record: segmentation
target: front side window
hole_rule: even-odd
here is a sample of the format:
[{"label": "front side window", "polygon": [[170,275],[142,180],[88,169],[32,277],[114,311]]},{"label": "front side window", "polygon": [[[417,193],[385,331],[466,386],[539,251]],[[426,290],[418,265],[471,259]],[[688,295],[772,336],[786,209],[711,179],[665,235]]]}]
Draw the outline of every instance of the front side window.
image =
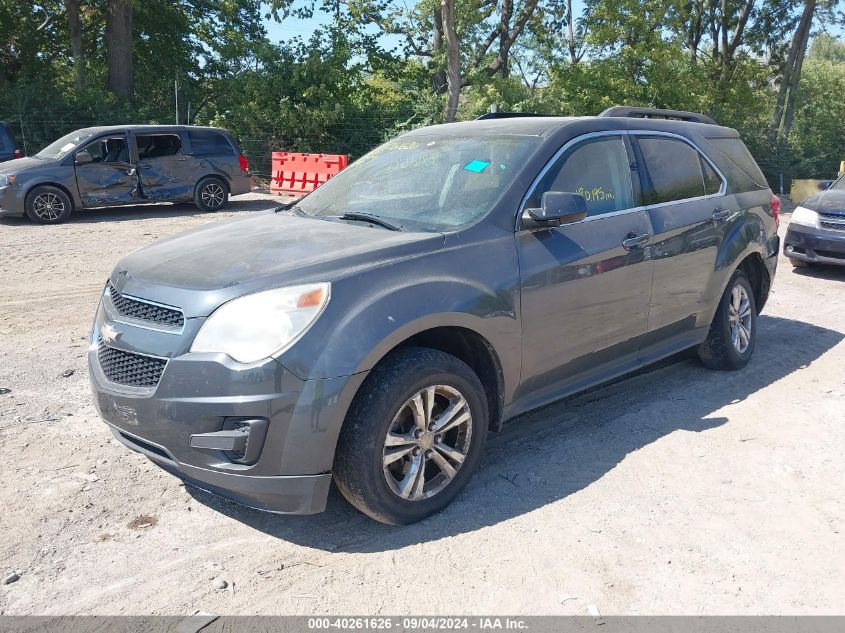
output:
[{"label": "front side window", "polygon": [[521,170],[530,154],[541,142],[539,137],[516,135],[456,137],[414,135],[410,137],[399,137],[377,148],[355,162],[296,204],[297,212],[316,217],[341,216],[347,213],[364,213],[377,216],[409,230],[448,231],[469,225],[490,211]]},{"label": "front side window", "polygon": [[[638,137],[637,141],[646,167],[643,185],[643,198],[646,205],[658,204],[703,196],[708,193],[705,187],[706,177],[698,151],[684,141],[665,137]],[[715,186],[712,176],[708,178],[710,187]]]},{"label": "front side window", "polygon": [[152,134],[150,135],[140,135],[136,136],[137,142],[139,159],[144,160],[176,155],[180,153],[181,149],[181,138],[176,134]]},{"label": "front side window", "polygon": [[584,196],[587,202],[587,216],[594,216],[624,210],[634,206],[630,166],[624,140],[617,135],[586,140],[567,152],[546,174],[532,193],[527,204],[528,207],[539,207],[543,194],[550,191],[576,193]]},{"label": "front side window", "polygon": [[92,162],[97,163],[125,163],[129,161],[128,151],[128,147],[124,136],[117,136],[113,137],[101,138],[89,143],[79,150],[86,152],[92,157]]}]

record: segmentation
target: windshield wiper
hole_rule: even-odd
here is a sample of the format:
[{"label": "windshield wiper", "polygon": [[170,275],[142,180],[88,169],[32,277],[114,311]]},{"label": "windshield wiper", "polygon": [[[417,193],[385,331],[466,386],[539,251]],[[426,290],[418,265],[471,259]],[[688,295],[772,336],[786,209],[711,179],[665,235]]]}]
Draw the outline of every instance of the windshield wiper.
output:
[{"label": "windshield wiper", "polygon": [[324,216],[328,219],[333,219],[359,221],[368,222],[382,227],[389,230],[396,231],[401,231],[403,226],[394,224],[378,216],[372,214],[357,212],[346,212],[338,216]]}]

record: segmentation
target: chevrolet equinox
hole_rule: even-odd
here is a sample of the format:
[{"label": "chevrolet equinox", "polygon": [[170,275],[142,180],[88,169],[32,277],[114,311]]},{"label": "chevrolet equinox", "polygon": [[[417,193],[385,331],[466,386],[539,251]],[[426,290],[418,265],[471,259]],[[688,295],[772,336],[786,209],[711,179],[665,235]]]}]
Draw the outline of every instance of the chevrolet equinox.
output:
[{"label": "chevrolet equinox", "polygon": [[354,507],[389,525],[413,523],[441,510],[455,498],[479,464],[487,435],[513,417],[694,346],[706,367],[723,370],[743,369],[754,351],[759,315],[777,269],[779,204],[736,131],[693,113],[617,107],[595,117],[565,118],[495,114],[476,121],[421,128],[386,142],[294,205],[208,226],[143,247],[118,263],[104,289],[92,332],[88,363],[98,411],[118,440],[189,483],[248,506],[281,514],[322,512],[332,479]]}]

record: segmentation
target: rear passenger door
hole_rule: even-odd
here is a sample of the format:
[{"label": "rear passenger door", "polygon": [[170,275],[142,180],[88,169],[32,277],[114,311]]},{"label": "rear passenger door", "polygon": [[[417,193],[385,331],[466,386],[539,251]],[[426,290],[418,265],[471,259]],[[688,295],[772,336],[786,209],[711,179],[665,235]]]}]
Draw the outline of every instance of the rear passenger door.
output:
[{"label": "rear passenger door", "polygon": [[521,279],[521,305],[523,340],[523,378],[518,397],[531,401],[571,389],[580,382],[595,379],[596,373],[633,359],[646,332],[652,285],[652,263],[646,255],[650,229],[646,212],[639,208],[638,190],[631,173],[632,154],[624,135],[595,134],[566,146],[529,193],[523,209],[539,206],[542,194],[548,191],[576,192],[587,199],[587,219],[557,227],[528,228],[518,231],[517,240]]},{"label": "rear passenger door", "polygon": [[709,310],[709,302],[706,298],[720,246],[729,227],[737,215],[724,206],[726,185],[724,178],[710,161],[689,141],[677,135],[651,133],[632,133],[630,137],[634,145],[644,204],[647,208],[654,236],[650,250],[654,263],[654,281],[648,321],[648,343],[658,343],[670,336],[688,334],[697,327],[708,325],[699,321],[699,317]]},{"label": "rear passenger door", "polygon": [[159,133],[143,133],[134,135],[138,156],[138,167],[142,194],[147,200],[168,201],[186,200],[193,198],[196,181],[192,176],[188,159],[182,148],[182,138],[178,132],[163,132]]}]

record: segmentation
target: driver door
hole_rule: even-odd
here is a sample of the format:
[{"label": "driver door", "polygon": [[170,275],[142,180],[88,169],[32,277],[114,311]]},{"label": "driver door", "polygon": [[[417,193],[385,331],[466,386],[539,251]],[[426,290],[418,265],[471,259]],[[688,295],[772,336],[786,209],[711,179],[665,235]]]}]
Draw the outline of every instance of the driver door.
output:
[{"label": "driver door", "polygon": [[128,140],[125,132],[117,132],[95,139],[76,151],[74,157],[75,177],[80,196],[84,207],[99,207],[131,203],[137,201],[139,185],[137,169],[130,161]]},{"label": "driver door", "polygon": [[525,207],[537,207],[545,191],[575,192],[583,195],[587,202],[587,217],[581,221],[558,226],[523,228],[516,234],[521,278],[521,301],[523,352],[523,376],[518,397],[530,402],[553,398],[558,393],[571,391],[635,357],[647,330],[652,284],[653,264],[646,246],[652,235],[648,215],[639,205],[639,190],[632,176],[630,146],[624,135],[599,135],[576,141],[554,162],[529,195]]}]

